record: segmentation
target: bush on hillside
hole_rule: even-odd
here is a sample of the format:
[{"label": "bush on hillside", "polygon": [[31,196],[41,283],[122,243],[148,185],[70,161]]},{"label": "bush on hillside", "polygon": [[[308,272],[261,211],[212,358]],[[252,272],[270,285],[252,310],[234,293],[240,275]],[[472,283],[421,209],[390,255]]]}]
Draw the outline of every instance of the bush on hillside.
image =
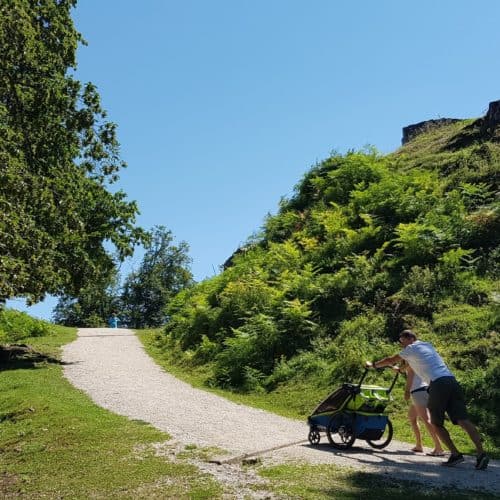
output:
[{"label": "bush on hillside", "polygon": [[481,431],[485,434],[489,435],[497,446],[500,446],[500,436],[498,431],[500,428],[500,415],[498,411],[500,407],[500,387],[498,383],[500,379],[500,352],[497,351],[496,358],[488,357],[486,364],[479,368],[467,371],[467,376],[462,378],[460,381],[464,389],[472,420],[480,423]]},{"label": "bush on hillside", "polygon": [[15,343],[21,341],[26,338],[33,337],[38,337],[52,334],[52,327],[48,322],[34,318],[25,313],[10,309],[0,309],[0,343]]}]

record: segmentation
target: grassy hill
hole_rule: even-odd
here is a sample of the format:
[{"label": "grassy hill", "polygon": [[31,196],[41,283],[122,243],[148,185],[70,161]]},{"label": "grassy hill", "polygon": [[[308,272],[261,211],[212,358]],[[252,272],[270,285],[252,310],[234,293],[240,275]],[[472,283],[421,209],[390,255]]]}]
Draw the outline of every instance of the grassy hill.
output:
[{"label": "grassy hill", "polygon": [[310,169],[296,187],[292,198],[282,200],[278,214],[266,218],[260,233],[255,235],[226,262],[222,273],[179,294],[168,306],[169,322],[155,340],[165,357],[188,370],[201,374],[206,385],[272,398],[275,394],[293,394],[298,397],[288,399],[291,412],[304,416],[331,387],[360,376],[363,361],[397,352],[397,337],[402,328],[414,328],[423,339],[432,341],[464,385],[473,417],[494,447],[500,445],[500,391],[496,382],[500,376],[500,198],[500,129],[485,117],[424,127],[397,151],[383,156],[373,149],[335,154]]}]

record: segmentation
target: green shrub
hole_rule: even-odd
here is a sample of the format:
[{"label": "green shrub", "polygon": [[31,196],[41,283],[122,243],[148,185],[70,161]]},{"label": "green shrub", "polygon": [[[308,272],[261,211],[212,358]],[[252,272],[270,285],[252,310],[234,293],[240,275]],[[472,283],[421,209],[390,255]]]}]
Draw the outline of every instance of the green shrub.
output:
[{"label": "green shrub", "polygon": [[468,215],[465,220],[464,234],[463,238],[466,245],[475,246],[480,240],[482,248],[496,248],[500,243],[500,202],[479,209]]},{"label": "green shrub", "polygon": [[385,161],[378,157],[374,150],[372,154],[356,153],[350,153],[345,156],[339,168],[328,172],[323,198],[325,202],[347,203],[353,191],[358,190],[363,190],[372,184],[377,183],[383,176],[386,171]]},{"label": "green shrub", "polygon": [[104,327],[107,325],[106,324],[102,317],[97,314],[90,314],[86,320],[88,327],[93,328],[97,328]]},{"label": "green shrub", "polygon": [[300,270],[284,270],[275,282],[275,286],[283,292],[285,298],[296,298],[300,300],[309,302],[317,297],[319,291],[319,287],[317,283],[317,272],[310,263],[306,263]]},{"label": "green shrub", "polygon": [[330,380],[329,376],[331,371],[331,366],[327,360],[315,351],[304,351],[289,359],[283,357],[276,363],[273,372],[266,380],[265,385],[267,389],[271,390],[275,388],[280,384],[306,380],[313,381],[315,385],[329,386]]},{"label": "green shrub", "polygon": [[436,333],[452,341],[471,342],[488,334],[492,328],[493,322],[493,314],[490,306],[475,307],[468,304],[457,304],[451,303],[449,306],[433,314],[433,326]]},{"label": "green shrub", "polygon": [[404,223],[399,224],[396,230],[397,234],[397,241],[396,246],[401,250],[402,256],[401,260],[404,264],[427,263],[433,262],[437,256],[444,242],[444,235],[440,229],[433,225],[416,222]]},{"label": "green shrub", "polygon": [[498,350],[496,356],[490,356],[484,365],[473,370],[469,370],[466,377],[462,377],[460,381],[464,389],[469,410],[472,419],[478,426],[482,432],[488,435],[497,446],[500,445],[500,415],[498,411],[500,407],[500,387],[498,383],[500,379],[500,359]]},{"label": "green shrub", "polygon": [[242,392],[248,392],[261,393],[266,391],[263,386],[265,381],[265,375],[261,371],[250,366],[244,366],[244,373],[243,382],[241,388]]},{"label": "green shrub", "polygon": [[275,321],[279,332],[276,346],[280,354],[289,357],[295,354],[299,349],[309,348],[311,340],[315,337],[319,329],[318,324],[311,320],[312,316],[312,312],[309,306],[306,302],[302,302],[298,299],[288,301],[284,301],[279,309]]},{"label": "green shrub", "polygon": [[375,357],[382,357],[384,351],[383,342],[386,326],[386,320],[385,315],[369,313],[361,314],[350,320],[346,320],[341,323],[339,329],[339,333],[336,340],[335,364],[333,374],[336,378],[340,378],[347,379],[360,372],[364,362]]},{"label": "green shrub", "polygon": [[497,283],[500,283],[500,246],[498,246],[489,251],[490,252],[485,252],[481,255],[481,259],[478,264],[479,271],[488,278],[493,280]]},{"label": "green shrub", "polygon": [[445,300],[461,303],[467,303],[477,306],[487,303],[493,285],[486,279],[481,278],[476,275],[472,267],[464,265],[464,259],[469,258],[471,252],[456,248],[444,253],[438,260],[436,266],[413,266],[405,278],[403,286],[390,298],[395,302],[399,303],[399,309],[406,312],[430,317],[433,312],[438,308],[439,303]]},{"label": "green shrub", "polygon": [[26,338],[33,337],[37,337],[49,335],[53,332],[52,327],[48,322],[34,318],[25,313],[10,309],[0,309],[0,342],[18,342]]},{"label": "green shrub", "polygon": [[271,318],[263,314],[259,314],[249,319],[243,326],[234,331],[234,337],[225,339],[223,350],[217,354],[214,372],[215,379],[219,385],[227,387],[243,388],[246,378],[246,368],[250,367],[267,375],[271,373],[275,362],[283,355],[278,350],[279,333],[275,323]]},{"label": "green shrub", "polygon": [[232,328],[241,326],[245,321],[245,319],[255,314],[264,313],[269,313],[282,297],[282,293],[258,277],[248,276],[228,283],[219,296],[221,310],[220,315],[222,326],[232,327]]},{"label": "green shrub", "polygon": [[294,231],[301,227],[303,221],[299,213],[292,211],[286,210],[275,216],[268,216],[265,222],[266,236],[269,241],[280,242],[285,240],[292,235]]},{"label": "green shrub", "polygon": [[386,330],[386,317],[382,314],[370,312],[363,313],[350,320],[343,321],[340,325],[337,340],[340,343],[348,339],[355,339],[358,341],[369,344],[376,348],[382,343]]},{"label": "green shrub", "polygon": [[416,220],[420,214],[425,213],[431,209],[442,192],[442,188],[437,177],[434,173],[417,171],[399,172],[387,169],[379,182],[373,183],[365,189],[360,189],[352,193],[350,204],[351,209],[356,213],[369,213],[382,223],[394,227],[399,223],[408,223]]},{"label": "green shrub", "polygon": [[196,349],[194,355],[194,360],[198,363],[203,364],[212,361],[220,350],[218,344],[209,339],[206,335],[202,335],[202,339],[201,342]]}]

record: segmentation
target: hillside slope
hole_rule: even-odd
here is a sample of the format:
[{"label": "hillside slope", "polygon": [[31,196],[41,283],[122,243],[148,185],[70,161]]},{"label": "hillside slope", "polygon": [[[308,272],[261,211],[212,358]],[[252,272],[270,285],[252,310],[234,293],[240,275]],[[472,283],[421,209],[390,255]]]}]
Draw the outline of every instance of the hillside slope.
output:
[{"label": "hillside slope", "polygon": [[333,155],[311,168],[297,185],[293,197],[281,201],[279,214],[266,217],[261,233],[253,237],[226,262],[223,272],[179,294],[168,307],[169,322],[157,341],[174,360],[205,370],[208,383],[241,391],[284,391],[299,384],[315,389],[305,393],[305,405],[313,404],[317,395],[334,381],[356,379],[363,360],[396,352],[394,342],[403,327],[414,328],[422,337],[433,342],[455,371],[465,387],[474,419],[498,446],[500,439],[500,390],[496,382],[500,376],[500,284],[500,131],[498,102],[491,105],[487,116],[476,120],[454,120],[418,126],[400,149],[386,156],[372,149]]}]

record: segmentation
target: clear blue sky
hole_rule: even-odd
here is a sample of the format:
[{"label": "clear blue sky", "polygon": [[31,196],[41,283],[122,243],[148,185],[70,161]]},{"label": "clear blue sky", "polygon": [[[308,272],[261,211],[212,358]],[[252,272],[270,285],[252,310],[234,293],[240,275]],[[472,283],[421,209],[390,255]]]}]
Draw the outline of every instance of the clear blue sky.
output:
[{"label": "clear blue sky", "polygon": [[[360,1],[299,0],[81,0],[74,12],[75,25],[89,43],[78,50],[78,79],[96,83],[109,119],[117,123],[122,155],[129,167],[121,173],[119,185],[140,206],[139,224],[148,229],[161,224],[172,230],[177,240],[188,242],[196,280],[215,274],[226,258],[260,228],[267,213],[276,213],[280,197],[289,196],[305,172],[333,150],[342,152],[369,144],[386,153],[400,146],[402,126],[437,117],[468,118],[485,114],[489,101],[500,99],[500,29],[500,3],[496,0],[422,0],[414,3],[397,0]],[[32,314],[50,319],[55,300],[49,300],[32,308]],[[125,273],[140,262],[139,254],[122,268]],[[22,309],[21,300],[9,304]]]}]

